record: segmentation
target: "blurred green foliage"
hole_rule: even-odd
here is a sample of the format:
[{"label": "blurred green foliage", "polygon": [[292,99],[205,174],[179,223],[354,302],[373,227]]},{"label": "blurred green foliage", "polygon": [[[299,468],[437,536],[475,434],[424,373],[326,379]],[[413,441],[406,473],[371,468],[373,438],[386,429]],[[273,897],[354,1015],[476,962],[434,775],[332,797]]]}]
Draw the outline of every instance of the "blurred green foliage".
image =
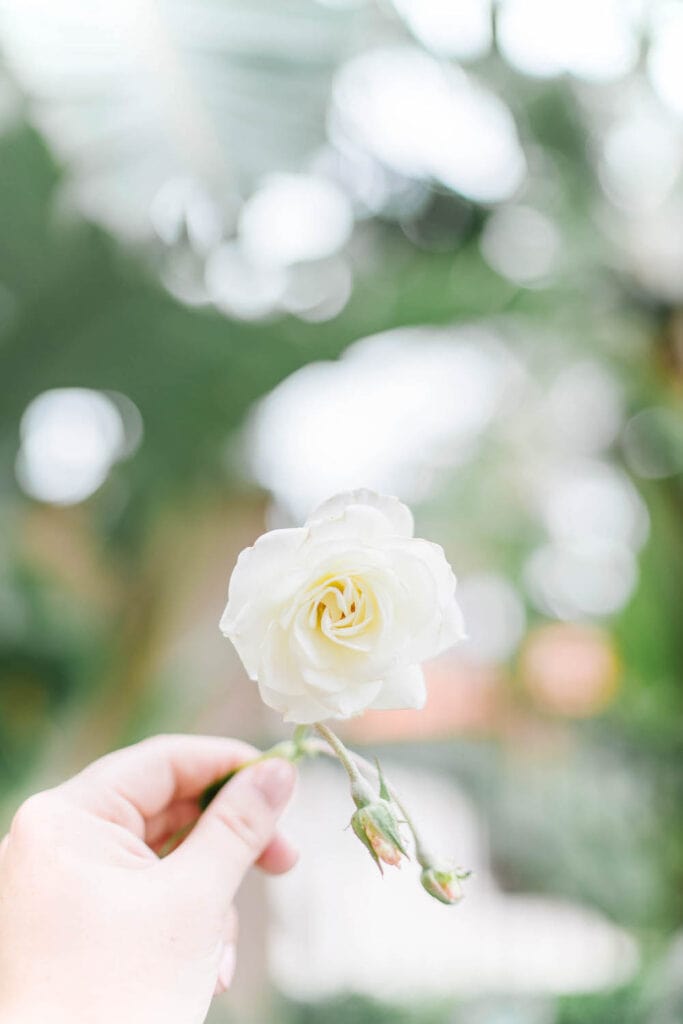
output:
[{"label": "blurred green foliage", "polygon": [[[480,1024],[517,1024],[534,1018],[537,1006],[539,1011],[536,1019],[545,1020],[542,1001],[495,998],[465,1002],[417,1003],[402,1005],[380,1002],[357,996],[348,996],[313,1004],[286,1004],[282,1010],[282,1024],[318,1024],[324,1020],[327,1024]],[[605,995],[566,997],[560,1000],[554,1020],[557,1024],[641,1024],[648,1019],[638,991],[631,986]]]}]

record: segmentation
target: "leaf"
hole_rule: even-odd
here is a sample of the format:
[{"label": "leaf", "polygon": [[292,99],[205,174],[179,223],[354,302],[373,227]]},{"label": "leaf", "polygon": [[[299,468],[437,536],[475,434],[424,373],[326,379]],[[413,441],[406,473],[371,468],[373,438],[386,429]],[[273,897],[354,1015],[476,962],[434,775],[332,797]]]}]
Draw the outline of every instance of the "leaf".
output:
[{"label": "leaf", "polygon": [[200,810],[204,811],[227,782],[229,782],[237,773],[239,769],[234,769],[212,783],[203,790],[198,799],[198,803]]},{"label": "leaf", "polygon": [[380,764],[378,758],[375,758],[375,762],[379,781],[379,793],[380,797],[389,803],[393,802]]}]

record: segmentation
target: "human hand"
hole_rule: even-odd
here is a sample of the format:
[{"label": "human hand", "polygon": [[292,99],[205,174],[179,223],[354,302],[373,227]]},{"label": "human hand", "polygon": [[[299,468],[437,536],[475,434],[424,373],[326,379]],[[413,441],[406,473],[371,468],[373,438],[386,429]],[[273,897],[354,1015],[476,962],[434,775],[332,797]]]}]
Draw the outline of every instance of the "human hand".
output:
[{"label": "human hand", "polygon": [[158,736],[101,758],[69,781],[30,798],[22,805],[0,847],[0,1022],[10,1024],[193,1024],[204,1021],[213,993],[229,986],[235,957],[236,920],[232,900],[247,870],[254,862],[276,875],[293,867],[297,854],[274,830],[292,792],[296,770],[286,760],[270,759],[239,772],[216,796],[188,837],[164,860],[157,856],[166,839],[198,817],[197,797],[209,783],[255,755],[253,748],[233,740],[186,736]]}]

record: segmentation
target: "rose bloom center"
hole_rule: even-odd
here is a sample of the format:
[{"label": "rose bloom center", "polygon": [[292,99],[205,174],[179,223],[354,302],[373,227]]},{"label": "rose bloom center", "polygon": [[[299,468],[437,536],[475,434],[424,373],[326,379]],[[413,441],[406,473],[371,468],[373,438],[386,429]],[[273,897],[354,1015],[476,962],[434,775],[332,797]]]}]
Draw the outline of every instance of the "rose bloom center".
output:
[{"label": "rose bloom center", "polygon": [[319,584],[311,594],[308,613],[308,623],[310,628],[321,632],[332,641],[343,642],[367,628],[374,618],[374,603],[363,586],[361,581],[350,575],[326,580]]}]

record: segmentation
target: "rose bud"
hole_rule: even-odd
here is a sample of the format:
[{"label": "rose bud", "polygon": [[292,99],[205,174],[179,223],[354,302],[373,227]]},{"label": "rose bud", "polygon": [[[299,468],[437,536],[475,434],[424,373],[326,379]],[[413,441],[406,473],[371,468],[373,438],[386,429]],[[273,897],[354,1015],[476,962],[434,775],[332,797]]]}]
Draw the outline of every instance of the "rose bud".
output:
[{"label": "rose bud", "polygon": [[380,797],[372,802],[358,808],[352,817],[351,824],[355,833],[367,848],[382,873],[382,862],[395,866],[399,865],[401,856],[408,856],[401,837],[397,820],[389,803]]},{"label": "rose bud", "polygon": [[454,867],[437,865],[439,866],[425,866],[422,871],[420,880],[423,887],[434,898],[445,904],[453,905],[461,901],[464,895],[461,882],[469,876],[470,872]]}]

